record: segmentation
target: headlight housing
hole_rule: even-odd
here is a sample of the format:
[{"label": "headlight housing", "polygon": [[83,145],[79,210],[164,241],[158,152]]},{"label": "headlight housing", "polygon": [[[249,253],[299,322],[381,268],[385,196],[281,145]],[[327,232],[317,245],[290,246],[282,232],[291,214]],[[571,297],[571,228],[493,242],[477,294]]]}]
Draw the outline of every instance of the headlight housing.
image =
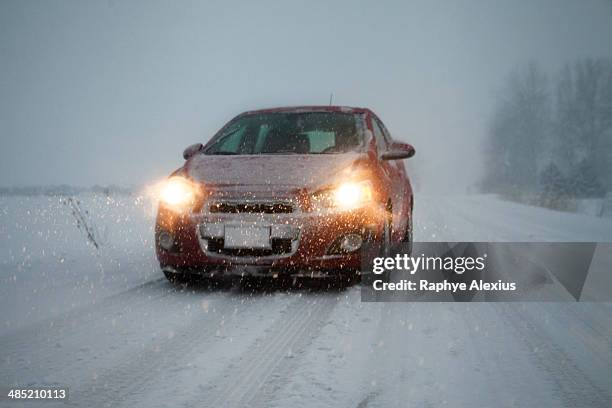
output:
[{"label": "headlight housing", "polygon": [[315,210],[335,209],[342,210],[350,210],[362,207],[372,202],[373,198],[373,189],[370,181],[367,180],[358,182],[346,182],[341,184],[334,188],[315,193],[312,197],[313,209]]},{"label": "headlight housing", "polygon": [[178,177],[174,176],[165,181],[161,187],[159,194],[160,202],[166,206],[177,211],[182,211],[194,207],[199,195],[199,188],[192,182],[182,177]]}]

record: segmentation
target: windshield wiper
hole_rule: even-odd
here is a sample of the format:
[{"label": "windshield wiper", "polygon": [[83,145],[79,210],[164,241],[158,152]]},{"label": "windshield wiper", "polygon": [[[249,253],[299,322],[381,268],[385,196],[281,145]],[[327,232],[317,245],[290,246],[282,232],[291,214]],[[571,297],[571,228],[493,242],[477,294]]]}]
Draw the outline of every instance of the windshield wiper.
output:
[{"label": "windshield wiper", "polygon": [[206,154],[213,155],[238,155],[238,153],[229,151],[219,151],[215,152],[208,153]]}]

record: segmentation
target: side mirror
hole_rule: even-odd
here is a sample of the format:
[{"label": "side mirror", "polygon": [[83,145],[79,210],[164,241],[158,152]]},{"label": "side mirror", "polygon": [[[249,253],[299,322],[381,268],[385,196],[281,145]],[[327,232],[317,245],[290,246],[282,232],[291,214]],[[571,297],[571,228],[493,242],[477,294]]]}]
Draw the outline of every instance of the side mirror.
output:
[{"label": "side mirror", "polygon": [[386,152],[381,155],[381,160],[399,160],[409,158],[415,155],[415,150],[413,146],[409,144],[403,143],[393,142],[389,147]]},{"label": "side mirror", "polygon": [[183,156],[185,160],[187,160],[192,157],[199,152],[202,151],[203,147],[204,147],[202,143],[197,143],[189,146],[183,151]]}]

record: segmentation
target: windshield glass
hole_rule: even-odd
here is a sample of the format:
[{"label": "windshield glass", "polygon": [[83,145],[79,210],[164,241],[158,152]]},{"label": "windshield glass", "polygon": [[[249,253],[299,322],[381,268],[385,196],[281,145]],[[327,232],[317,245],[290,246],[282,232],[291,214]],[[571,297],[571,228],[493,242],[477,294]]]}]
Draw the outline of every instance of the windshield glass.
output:
[{"label": "windshield glass", "polygon": [[219,135],[212,140],[205,150],[206,154],[230,155],[241,154],[324,154],[345,152],[355,150],[362,145],[363,133],[360,129],[361,117],[355,114],[335,112],[309,112],[305,113],[285,112],[246,115],[238,118],[225,127]]}]

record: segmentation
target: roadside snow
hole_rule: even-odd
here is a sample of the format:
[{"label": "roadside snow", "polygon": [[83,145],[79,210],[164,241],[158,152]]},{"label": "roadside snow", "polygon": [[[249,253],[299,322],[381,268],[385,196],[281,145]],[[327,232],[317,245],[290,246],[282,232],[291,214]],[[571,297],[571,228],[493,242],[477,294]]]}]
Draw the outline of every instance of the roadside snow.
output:
[{"label": "roadside snow", "polygon": [[142,199],[124,195],[109,197],[99,194],[81,194],[76,197],[90,224],[95,228],[99,249],[90,244],[84,231],[79,226],[64,198],[51,196],[0,196],[0,306],[3,311],[0,333],[95,302],[159,276],[153,250],[153,214],[150,203]]},{"label": "roadside snow", "polygon": [[432,196],[422,195],[415,198],[415,241],[452,241],[535,242],[612,242],[612,219],[558,211],[500,200],[492,195],[444,196]]}]

